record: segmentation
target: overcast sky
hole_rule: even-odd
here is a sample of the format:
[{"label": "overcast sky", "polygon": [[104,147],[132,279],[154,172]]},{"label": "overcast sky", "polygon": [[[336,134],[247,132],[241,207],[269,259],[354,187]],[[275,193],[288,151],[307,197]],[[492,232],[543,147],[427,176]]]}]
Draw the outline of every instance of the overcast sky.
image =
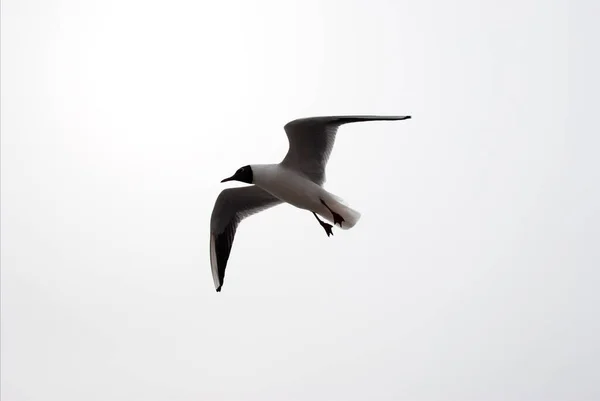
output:
[{"label": "overcast sky", "polygon": [[[600,399],[600,189],[598,99],[598,1],[355,0],[351,1],[81,1],[3,0],[1,14],[1,396],[2,400],[140,400],[545,400],[583,401]],[[209,260],[209,219],[217,194],[228,185],[218,183],[244,164],[279,162],[288,148],[283,125],[293,118],[334,114],[411,114],[412,121],[354,124],[341,128],[328,168],[327,188],[363,214],[357,226],[328,238],[311,214],[284,204],[244,221],[238,230],[222,293],[214,291]]]}]

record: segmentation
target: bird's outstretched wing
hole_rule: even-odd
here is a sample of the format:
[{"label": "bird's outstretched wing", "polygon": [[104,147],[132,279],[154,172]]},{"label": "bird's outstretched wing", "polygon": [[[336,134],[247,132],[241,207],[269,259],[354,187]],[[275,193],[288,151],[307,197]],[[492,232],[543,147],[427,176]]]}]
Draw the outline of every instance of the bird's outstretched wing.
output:
[{"label": "bird's outstretched wing", "polygon": [[211,217],[210,228],[210,259],[213,278],[216,291],[219,292],[223,284],[226,266],[228,261],[236,231],[239,224],[244,218],[261,211],[277,205],[281,203],[279,199],[258,187],[252,186],[226,189],[221,192],[215,203]]},{"label": "bird's outstretched wing", "polygon": [[334,144],[336,133],[340,125],[348,123],[383,120],[391,121],[409,119],[411,116],[334,116],[305,118],[293,120],[284,126],[289,142],[289,150],[281,164],[302,173],[314,182],[320,185],[325,181],[325,168]]}]

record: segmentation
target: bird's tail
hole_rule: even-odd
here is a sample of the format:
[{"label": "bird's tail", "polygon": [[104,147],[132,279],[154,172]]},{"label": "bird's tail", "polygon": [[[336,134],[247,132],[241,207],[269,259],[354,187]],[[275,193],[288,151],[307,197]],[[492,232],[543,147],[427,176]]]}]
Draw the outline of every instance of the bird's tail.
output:
[{"label": "bird's tail", "polygon": [[[355,226],[361,217],[361,213],[353,209],[341,198],[337,196],[327,192],[326,196],[323,199],[331,210],[342,217],[344,221],[342,222],[341,229],[347,230]],[[330,222],[334,224],[334,220],[332,214],[328,210],[324,210],[323,217]],[[334,226],[339,227],[339,224]]]}]

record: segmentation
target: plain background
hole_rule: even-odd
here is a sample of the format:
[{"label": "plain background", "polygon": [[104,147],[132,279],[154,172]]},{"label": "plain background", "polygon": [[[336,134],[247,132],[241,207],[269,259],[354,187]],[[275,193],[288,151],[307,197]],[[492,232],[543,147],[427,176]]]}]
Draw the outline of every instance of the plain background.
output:
[{"label": "plain background", "polygon": [[[56,1],[2,0],[1,180],[2,400],[600,400],[600,284],[598,70],[598,2],[566,1],[233,1]],[[288,147],[282,126],[293,118],[335,114],[411,114],[412,121],[358,124],[342,128],[329,164],[327,188],[363,214],[357,227],[328,238],[310,213],[282,205],[244,221],[237,234],[222,294],[214,292],[208,256],[210,214],[223,179],[244,164],[279,162]]]}]

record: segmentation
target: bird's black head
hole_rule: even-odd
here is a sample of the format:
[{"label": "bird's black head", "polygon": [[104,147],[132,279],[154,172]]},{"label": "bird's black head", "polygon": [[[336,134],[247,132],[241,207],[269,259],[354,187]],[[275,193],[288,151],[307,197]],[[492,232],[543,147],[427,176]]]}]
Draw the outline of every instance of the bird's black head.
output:
[{"label": "bird's black head", "polygon": [[250,165],[249,165],[239,168],[234,175],[228,178],[222,180],[221,182],[234,181],[238,181],[251,184],[253,183],[253,173],[252,169]]}]

